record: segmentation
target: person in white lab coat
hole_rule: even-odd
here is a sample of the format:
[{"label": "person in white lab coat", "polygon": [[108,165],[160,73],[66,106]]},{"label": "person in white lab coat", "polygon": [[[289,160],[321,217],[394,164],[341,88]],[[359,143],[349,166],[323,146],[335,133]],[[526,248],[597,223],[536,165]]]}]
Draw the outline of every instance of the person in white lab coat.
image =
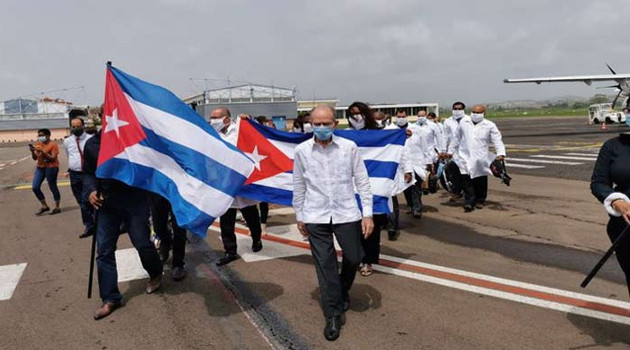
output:
[{"label": "person in white lab coat", "polygon": [[[487,195],[488,182],[487,175],[491,173],[489,168],[491,163],[494,159],[504,160],[506,153],[501,134],[495,123],[485,119],[485,105],[475,105],[472,110],[471,116],[465,116],[459,121],[459,126],[453,139],[453,148],[454,160],[458,166],[462,175],[465,202],[464,209],[468,212],[483,208]],[[488,150],[491,143],[495,148],[496,156]]]},{"label": "person in white lab coat", "polygon": [[452,104],[452,116],[446,119],[443,124],[444,128],[444,132],[446,147],[446,152],[452,154],[452,141],[454,137],[459,126],[459,123],[464,116],[466,116],[465,111],[465,103],[458,101]]},{"label": "person in white lab coat", "polygon": [[[237,242],[235,232],[235,228],[237,209],[240,210],[246,222],[251,234],[252,240],[252,252],[259,252],[262,248],[261,235],[262,231],[259,212],[257,207],[258,201],[240,197],[235,197],[231,207],[220,218],[221,236],[225,251],[225,255],[216,261],[216,265],[221,266],[238,259],[237,250]],[[215,130],[219,133],[224,140],[235,146],[236,146],[238,138],[238,124],[232,121],[230,112],[227,108],[221,107],[215,109],[211,112],[210,123]]]},{"label": "person in white lab coat", "polygon": [[[406,141],[403,151],[395,179],[394,180],[398,186],[397,193],[403,192],[413,185],[413,170],[408,143]],[[390,206],[392,210],[388,215],[388,238],[391,242],[397,240],[399,236],[399,204],[397,196],[393,196],[391,199]],[[381,129],[386,130],[394,130],[402,128],[391,122],[391,117],[388,118],[383,112],[378,111],[374,113],[374,118]],[[412,132],[408,132],[407,138],[409,138]]]},{"label": "person in white lab coat", "polygon": [[444,139],[441,134],[438,126],[434,123],[428,120],[426,111],[422,110],[418,112],[418,118],[417,123],[410,127],[412,132],[411,141],[411,155],[413,160],[414,170],[419,177],[424,181],[428,179],[427,170],[431,170],[432,165],[442,156],[445,155],[446,148]]},{"label": "person in white lab coat", "polygon": [[[417,141],[417,139],[412,139],[413,132],[410,130],[415,127],[413,124],[409,123],[405,110],[399,109],[396,113],[396,127],[403,129],[405,129],[408,137],[406,141],[405,146],[408,157],[407,163],[410,170],[413,172],[414,168],[414,161],[418,159],[423,158],[424,152],[421,152],[417,149],[413,149],[412,143]],[[403,193],[409,210],[408,214],[413,214],[414,218],[421,218],[422,214],[422,204],[421,199],[422,191],[415,185],[406,188]],[[393,204],[395,208],[397,204],[397,198]],[[416,179],[413,175],[411,179]],[[415,150],[415,154],[411,154]]]}]

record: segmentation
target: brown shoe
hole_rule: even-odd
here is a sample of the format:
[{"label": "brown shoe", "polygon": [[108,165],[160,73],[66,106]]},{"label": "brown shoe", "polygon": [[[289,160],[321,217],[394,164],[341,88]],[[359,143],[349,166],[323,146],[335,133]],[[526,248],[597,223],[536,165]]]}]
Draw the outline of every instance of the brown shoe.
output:
[{"label": "brown shoe", "polygon": [[145,291],[147,294],[151,294],[158,290],[160,288],[162,279],[162,275],[158,275],[158,276],[151,278],[147,284]]},{"label": "brown shoe", "polygon": [[95,313],[93,317],[94,317],[95,320],[99,320],[111,314],[113,311],[122,306],[122,303],[118,302],[105,302]]}]

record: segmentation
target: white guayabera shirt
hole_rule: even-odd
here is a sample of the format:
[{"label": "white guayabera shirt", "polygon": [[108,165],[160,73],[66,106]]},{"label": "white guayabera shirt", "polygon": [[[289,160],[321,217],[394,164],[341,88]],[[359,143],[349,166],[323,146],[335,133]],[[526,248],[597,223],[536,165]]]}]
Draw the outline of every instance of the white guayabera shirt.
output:
[{"label": "white guayabera shirt", "polygon": [[[306,141],[297,146],[295,150],[293,176],[294,183],[293,196],[293,206],[295,210],[297,221],[307,223],[332,224],[339,224],[359,221],[363,217],[372,217],[373,198],[368,173],[357,146],[353,142],[333,135],[331,142],[325,147],[315,142],[314,138]],[[359,195],[363,211],[363,215],[359,209],[355,194],[355,186]]]}]

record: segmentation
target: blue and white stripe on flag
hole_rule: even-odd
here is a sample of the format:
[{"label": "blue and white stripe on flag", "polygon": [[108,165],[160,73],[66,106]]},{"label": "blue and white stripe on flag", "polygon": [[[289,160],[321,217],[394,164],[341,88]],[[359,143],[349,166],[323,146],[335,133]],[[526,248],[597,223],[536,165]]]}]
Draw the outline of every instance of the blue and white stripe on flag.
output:
[{"label": "blue and white stripe on flag", "polygon": [[[222,140],[215,130],[206,123],[204,119],[168,90],[133,77],[108,65],[104,121],[97,177],[110,178],[159,194],[170,201],[178,225],[204,238],[208,228],[214,220],[228,209],[237,193],[253,170],[254,163],[237,148]],[[132,133],[134,124],[138,126],[131,143],[125,133]],[[116,149],[107,156],[108,149]]]},{"label": "blue and white stripe on flag", "polygon": [[[344,138],[356,143],[367,168],[373,194],[374,206],[373,213],[389,213],[390,209],[388,205],[389,198],[399,193],[395,178],[401,158],[406,137],[405,130],[399,130],[335,130],[335,136]],[[244,186],[238,195],[266,202],[292,206],[293,176],[291,170],[263,179]],[[256,131],[264,137],[281,152],[293,161],[294,157],[294,150],[297,145],[313,137],[312,133],[306,134],[285,132],[257,124],[252,123]],[[251,135],[239,135],[239,137],[251,137]]]}]

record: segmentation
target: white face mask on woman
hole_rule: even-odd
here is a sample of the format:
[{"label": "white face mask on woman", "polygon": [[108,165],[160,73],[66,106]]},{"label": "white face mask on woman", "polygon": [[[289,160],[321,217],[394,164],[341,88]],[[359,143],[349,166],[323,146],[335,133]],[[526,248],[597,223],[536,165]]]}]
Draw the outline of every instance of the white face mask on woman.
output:
[{"label": "white face mask on woman", "polygon": [[484,113],[471,113],[471,118],[473,122],[474,123],[476,124],[484,120]]},{"label": "white face mask on woman", "polygon": [[365,128],[365,120],[364,116],[359,114],[360,115],[354,115],[349,118],[349,122],[354,129],[356,130],[360,130]]},{"label": "white face mask on woman", "polygon": [[313,132],[313,127],[311,123],[304,123],[303,126],[303,132],[305,133],[309,133]]}]

